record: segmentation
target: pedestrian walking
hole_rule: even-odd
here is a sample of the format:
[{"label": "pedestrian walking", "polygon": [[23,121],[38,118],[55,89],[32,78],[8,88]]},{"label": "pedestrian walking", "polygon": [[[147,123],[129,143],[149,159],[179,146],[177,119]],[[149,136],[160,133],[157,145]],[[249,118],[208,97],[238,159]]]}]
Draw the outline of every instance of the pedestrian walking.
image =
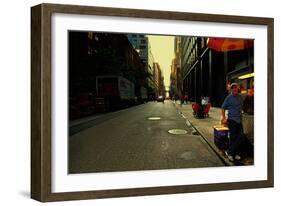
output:
[{"label": "pedestrian walking", "polygon": [[[227,156],[230,161],[239,160],[241,159],[240,153],[240,149],[242,144],[244,140],[244,135],[242,123],[242,114],[243,100],[241,94],[239,94],[239,85],[236,83],[232,83],[230,87],[231,91],[231,92],[225,99],[221,107],[221,109],[222,123],[228,125],[230,138],[229,143],[229,147],[227,151],[225,152]],[[228,110],[228,118],[226,119],[225,111]]]}]

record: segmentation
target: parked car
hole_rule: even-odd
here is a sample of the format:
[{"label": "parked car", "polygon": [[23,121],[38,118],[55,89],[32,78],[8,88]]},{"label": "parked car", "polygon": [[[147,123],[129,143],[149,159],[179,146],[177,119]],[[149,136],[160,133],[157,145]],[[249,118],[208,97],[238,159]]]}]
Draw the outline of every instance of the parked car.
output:
[{"label": "parked car", "polygon": [[164,104],[164,98],[161,94],[159,97],[158,95],[157,102],[163,102]]}]

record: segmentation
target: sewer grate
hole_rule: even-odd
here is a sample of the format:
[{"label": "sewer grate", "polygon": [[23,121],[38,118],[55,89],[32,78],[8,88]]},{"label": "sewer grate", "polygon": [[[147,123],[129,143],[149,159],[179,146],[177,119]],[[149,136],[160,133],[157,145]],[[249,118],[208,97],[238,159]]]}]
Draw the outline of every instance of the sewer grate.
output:
[{"label": "sewer grate", "polygon": [[192,131],[192,135],[200,136],[198,135],[200,134],[196,131]]}]

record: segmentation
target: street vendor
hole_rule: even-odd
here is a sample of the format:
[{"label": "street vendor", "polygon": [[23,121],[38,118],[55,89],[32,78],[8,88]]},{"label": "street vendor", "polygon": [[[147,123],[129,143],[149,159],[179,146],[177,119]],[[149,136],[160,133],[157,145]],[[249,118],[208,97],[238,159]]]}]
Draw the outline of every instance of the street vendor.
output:
[{"label": "street vendor", "polygon": [[[230,87],[231,91],[231,92],[225,99],[221,107],[222,124],[226,124],[228,125],[230,138],[229,143],[229,147],[227,151],[225,152],[227,156],[230,161],[239,160],[241,159],[240,152],[240,148],[244,139],[244,135],[242,123],[242,114],[243,100],[241,94],[239,94],[239,85],[236,83],[232,83]],[[228,118],[226,119],[225,111],[228,110]]]}]

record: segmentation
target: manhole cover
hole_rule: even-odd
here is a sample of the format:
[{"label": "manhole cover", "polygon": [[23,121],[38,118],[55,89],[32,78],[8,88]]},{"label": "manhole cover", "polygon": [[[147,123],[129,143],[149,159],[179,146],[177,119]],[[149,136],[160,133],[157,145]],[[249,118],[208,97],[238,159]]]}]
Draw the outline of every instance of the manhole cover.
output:
[{"label": "manhole cover", "polygon": [[168,131],[170,134],[187,134],[187,131],[182,129],[172,129]]},{"label": "manhole cover", "polygon": [[162,118],[158,117],[149,117],[148,120],[160,120]]}]

